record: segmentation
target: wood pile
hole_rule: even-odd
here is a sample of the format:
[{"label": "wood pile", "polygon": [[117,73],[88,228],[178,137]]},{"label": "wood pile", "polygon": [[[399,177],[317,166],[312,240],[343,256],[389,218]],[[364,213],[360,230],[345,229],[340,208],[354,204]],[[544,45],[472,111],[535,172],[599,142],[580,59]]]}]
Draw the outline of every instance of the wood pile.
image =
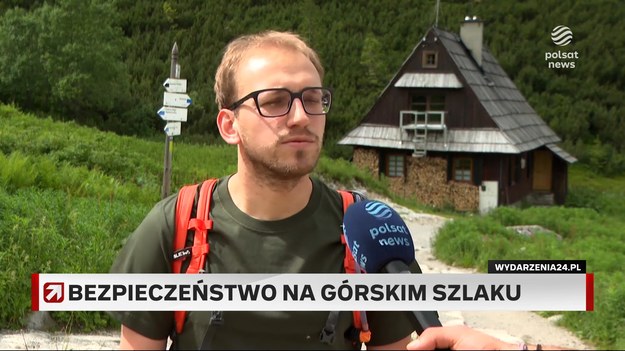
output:
[{"label": "wood pile", "polygon": [[441,158],[419,157],[407,157],[407,181],[405,185],[406,191],[419,201],[425,204],[436,207],[442,207],[446,201],[448,190],[446,179],[446,160]]},{"label": "wood pile", "polygon": [[389,188],[391,192],[400,196],[405,197],[414,197],[414,194],[409,190],[411,190],[407,185],[404,178],[402,177],[392,177],[387,178],[389,182]]},{"label": "wood pile", "polygon": [[[400,196],[408,198],[414,198],[424,204],[439,208],[449,205],[459,211],[476,211],[479,207],[479,190],[477,186],[465,183],[451,181],[447,183],[447,162],[446,158],[430,157],[406,157],[406,177],[388,177],[391,192]],[[379,177],[379,151],[375,149],[363,148],[354,148],[353,162],[356,166],[369,172],[375,177]]]},{"label": "wood pile", "polygon": [[423,157],[416,158],[412,157],[407,159],[407,180],[404,184],[404,188],[401,194],[413,197],[425,204],[435,207],[442,207],[449,204],[459,211],[474,211],[478,209],[479,205],[479,192],[478,187],[470,184],[454,182],[447,182],[447,160],[443,158]]},{"label": "wood pile", "polygon": [[449,198],[455,209],[459,211],[473,211],[479,208],[479,191],[478,187],[471,184],[456,182],[452,181],[449,185]]},{"label": "wood pile", "polygon": [[379,176],[378,171],[379,165],[379,161],[378,150],[374,149],[355,148],[353,152],[353,162],[357,167],[361,169],[366,170],[373,176],[377,178]]}]

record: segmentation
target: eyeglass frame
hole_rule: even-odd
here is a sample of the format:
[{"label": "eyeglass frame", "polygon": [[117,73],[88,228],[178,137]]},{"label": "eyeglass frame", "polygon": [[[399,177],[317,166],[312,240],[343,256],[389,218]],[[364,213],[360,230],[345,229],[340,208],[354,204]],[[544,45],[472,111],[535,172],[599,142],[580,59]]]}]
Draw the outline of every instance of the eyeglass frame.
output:
[{"label": "eyeglass frame", "polygon": [[[331,88],[323,87],[306,87],[298,92],[293,92],[286,88],[269,88],[257,90],[250,93],[226,107],[226,109],[233,111],[241,106],[246,101],[251,98],[253,98],[258,112],[262,117],[269,118],[275,118],[287,115],[290,111],[293,105],[293,102],[295,98],[299,99],[305,112],[310,115],[325,115],[329,112],[332,105],[332,98],[333,92]],[[290,95],[290,101],[288,108],[284,114],[272,116],[268,116],[263,113],[258,102],[258,95],[267,91],[287,91]],[[307,111],[305,104],[302,98],[305,91],[312,90],[314,89],[327,90],[330,94],[330,103],[326,112],[322,113],[311,113]]]}]

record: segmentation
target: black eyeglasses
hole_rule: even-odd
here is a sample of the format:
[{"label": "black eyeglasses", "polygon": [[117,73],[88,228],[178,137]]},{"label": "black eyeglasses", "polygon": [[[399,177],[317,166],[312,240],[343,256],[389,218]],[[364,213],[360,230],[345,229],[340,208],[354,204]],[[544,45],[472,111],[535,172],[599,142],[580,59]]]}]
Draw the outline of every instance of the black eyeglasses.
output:
[{"label": "black eyeglasses", "polygon": [[307,87],[298,92],[292,92],[285,88],[272,88],[259,90],[252,92],[240,99],[230,105],[227,109],[234,110],[242,105],[248,99],[253,98],[255,102],[259,114],[264,117],[276,117],[283,116],[289,113],[295,98],[299,98],[306,113],[310,115],[323,115],[328,113],[330,109],[332,100],[332,94],[330,89],[321,87]]}]

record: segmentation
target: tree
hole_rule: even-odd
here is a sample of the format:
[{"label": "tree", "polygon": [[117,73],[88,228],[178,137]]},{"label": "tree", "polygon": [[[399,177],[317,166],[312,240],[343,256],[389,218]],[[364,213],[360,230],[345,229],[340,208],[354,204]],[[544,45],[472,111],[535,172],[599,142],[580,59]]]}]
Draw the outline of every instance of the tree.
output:
[{"label": "tree", "polygon": [[116,10],[108,2],[95,0],[62,0],[53,5],[45,4],[30,12],[19,9],[7,10],[0,23],[0,30],[8,35],[0,37],[0,95],[5,99],[15,101],[27,108],[65,116],[94,125],[111,117],[128,98],[129,76],[123,61],[123,53],[127,43],[120,28],[115,25]]},{"label": "tree", "polygon": [[[126,42],[120,28],[115,25],[116,10],[107,2],[95,0],[62,0],[54,7],[46,5],[40,9],[43,26],[48,26],[50,30],[42,30],[39,36],[43,54],[42,61],[58,111],[62,113],[68,113],[78,118],[107,118],[113,111],[116,105],[127,96],[129,79],[122,57]],[[92,116],[81,116],[87,114]]]},{"label": "tree", "polygon": [[38,34],[41,24],[37,16],[22,9],[17,8],[7,11],[0,19],[0,68],[0,99],[9,102],[13,102],[23,107],[36,109],[47,105],[50,91],[48,83],[44,78],[45,72],[40,59],[42,55],[38,43]]}]

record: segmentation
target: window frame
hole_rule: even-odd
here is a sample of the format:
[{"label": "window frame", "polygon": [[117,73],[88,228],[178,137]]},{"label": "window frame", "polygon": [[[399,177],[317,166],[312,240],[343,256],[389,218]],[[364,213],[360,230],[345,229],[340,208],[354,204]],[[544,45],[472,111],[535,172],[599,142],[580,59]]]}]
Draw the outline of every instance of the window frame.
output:
[{"label": "window frame", "polygon": [[[416,111],[422,112],[437,111],[446,111],[447,105],[447,94],[410,94],[410,98],[409,105],[411,110]],[[443,109],[432,109],[432,105],[440,105],[441,101],[432,101],[439,98],[442,99],[442,103]],[[416,101],[422,99],[426,101]],[[416,108],[421,107],[425,109]]]},{"label": "window frame", "polygon": [[[406,171],[406,155],[401,153],[390,153],[386,155],[385,170],[385,176],[393,178],[398,178],[405,177]],[[398,167],[400,166],[396,164],[397,160],[401,160],[401,174],[397,174]],[[392,159],[396,160],[393,169],[393,174],[391,174],[391,164]]]},{"label": "window frame", "polygon": [[[422,56],[422,67],[425,68],[437,68],[438,66],[438,52],[434,50],[424,50]],[[435,58],[434,59],[432,64],[427,59],[431,57]]]},{"label": "window frame", "polygon": [[[452,173],[451,178],[453,181],[465,183],[473,184],[474,178],[474,162],[473,158],[469,157],[455,157],[452,161]],[[464,179],[464,175],[461,180],[457,178],[457,171],[461,171],[466,172],[468,168],[459,168],[460,164],[458,164],[463,161],[469,161],[469,166],[468,171],[469,179]]]}]

